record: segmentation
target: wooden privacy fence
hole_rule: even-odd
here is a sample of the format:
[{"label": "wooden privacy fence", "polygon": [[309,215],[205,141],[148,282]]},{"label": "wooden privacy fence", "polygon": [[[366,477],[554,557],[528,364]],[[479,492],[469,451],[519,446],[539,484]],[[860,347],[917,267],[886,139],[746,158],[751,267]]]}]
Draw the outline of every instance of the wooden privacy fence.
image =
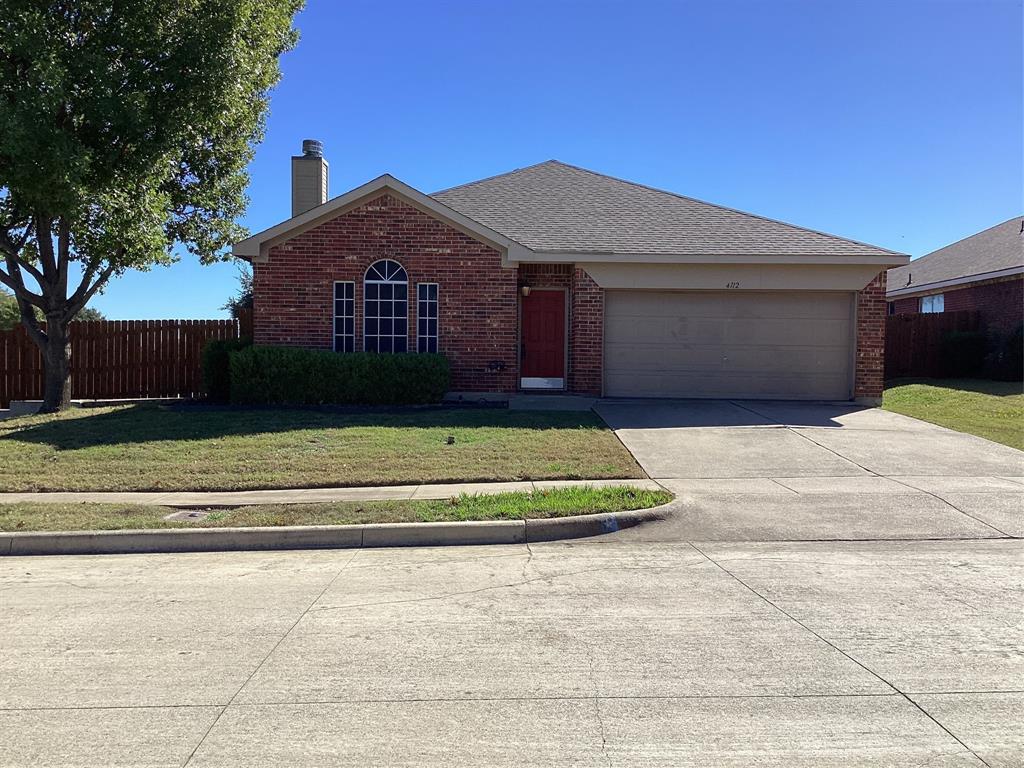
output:
[{"label": "wooden privacy fence", "polygon": [[917,377],[943,377],[946,373],[946,364],[942,352],[942,340],[948,333],[981,330],[980,314],[976,311],[959,311],[957,312],[897,315],[886,317],[885,357],[885,379]]},{"label": "wooden privacy fence", "polygon": [[[96,321],[74,322],[70,323],[72,397],[76,399],[97,399],[155,397],[198,397],[201,393],[201,355],[204,344],[210,339],[229,339],[238,337],[238,323],[234,320],[144,320],[140,321]],[[41,353],[22,326],[10,331],[0,331],[0,408],[9,407],[10,401],[40,399],[43,395],[43,365]]]}]

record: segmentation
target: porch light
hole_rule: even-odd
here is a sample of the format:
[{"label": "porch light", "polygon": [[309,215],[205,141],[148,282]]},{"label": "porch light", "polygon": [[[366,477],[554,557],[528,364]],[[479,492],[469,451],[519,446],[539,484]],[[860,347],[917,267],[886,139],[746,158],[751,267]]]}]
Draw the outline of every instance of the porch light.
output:
[{"label": "porch light", "polygon": [[523,297],[527,297],[530,295],[531,289],[529,285],[521,286],[521,294]]}]

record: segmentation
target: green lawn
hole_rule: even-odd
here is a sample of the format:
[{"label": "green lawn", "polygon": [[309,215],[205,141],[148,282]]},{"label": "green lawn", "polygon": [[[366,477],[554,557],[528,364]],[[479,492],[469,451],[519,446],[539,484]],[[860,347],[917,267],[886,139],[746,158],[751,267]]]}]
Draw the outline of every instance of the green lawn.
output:
[{"label": "green lawn", "polygon": [[574,487],[527,493],[463,496],[445,500],[415,501],[411,500],[251,506],[210,511],[207,516],[195,521],[165,520],[165,516],[177,511],[168,507],[100,504],[47,504],[33,503],[0,505],[0,531],[120,530],[131,529],[316,525],[342,525],[370,523],[466,521],[471,520],[509,520],[529,518],[547,518],[648,508],[667,503],[672,497],[670,493],[625,487],[605,488]]},{"label": "green lawn", "polygon": [[892,382],[884,393],[882,408],[1024,450],[1024,395],[1021,382],[1005,382],[978,380],[921,380]]},{"label": "green lawn", "polygon": [[353,414],[299,409],[218,409],[135,405],[96,409],[73,409],[56,416],[32,416],[0,421],[0,491],[221,490],[537,479],[641,478],[644,474],[615,436],[594,414],[509,411],[504,409],[430,409]]}]

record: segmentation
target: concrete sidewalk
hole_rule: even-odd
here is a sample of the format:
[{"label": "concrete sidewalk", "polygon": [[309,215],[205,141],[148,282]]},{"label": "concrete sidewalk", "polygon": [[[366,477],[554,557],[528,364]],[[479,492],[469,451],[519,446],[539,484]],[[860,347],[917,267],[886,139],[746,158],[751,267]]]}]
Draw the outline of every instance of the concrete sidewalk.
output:
[{"label": "concrete sidewalk", "polygon": [[467,494],[493,494],[511,492],[529,492],[557,488],[587,486],[596,487],[613,487],[630,486],[648,490],[658,490],[663,488],[653,480],[631,479],[611,479],[607,480],[566,480],[412,485],[269,490],[200,492],[60,492],[38,493],[0,493],[0,504],[27,503],[99,503],[180,507],[220,507],[248,505],[387,500],[418,500],[441,499]]}]

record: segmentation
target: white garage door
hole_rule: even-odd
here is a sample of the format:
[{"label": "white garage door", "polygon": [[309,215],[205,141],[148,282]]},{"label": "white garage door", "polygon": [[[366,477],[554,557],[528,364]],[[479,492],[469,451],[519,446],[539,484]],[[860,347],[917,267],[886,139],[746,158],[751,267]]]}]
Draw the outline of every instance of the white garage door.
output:
[{"label": "white garage door", "polygon": [[725,292],[607,291],[605,314],[605,391],[608,396],[657,397],[808,399],[848,399],[851,395],[852,333],[853,322],[852,293],[804,292]]}]

